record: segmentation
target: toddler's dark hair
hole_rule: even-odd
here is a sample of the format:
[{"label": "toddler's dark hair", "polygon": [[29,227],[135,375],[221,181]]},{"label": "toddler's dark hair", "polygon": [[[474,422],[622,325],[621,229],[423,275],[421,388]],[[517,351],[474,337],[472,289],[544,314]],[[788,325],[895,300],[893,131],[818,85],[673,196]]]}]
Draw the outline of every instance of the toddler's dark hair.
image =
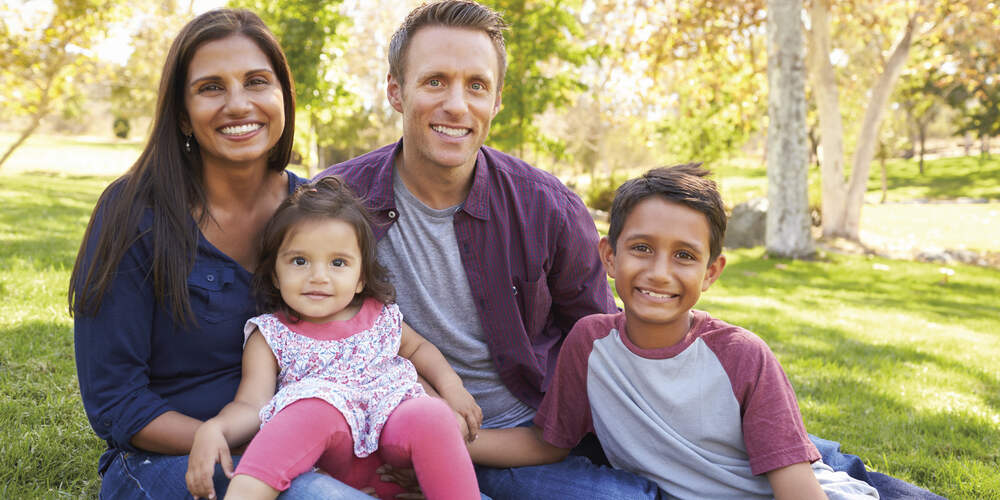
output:
[{"label": "toddler's dark hair", "polygon": [[711,171],[701,168],[701,162],[652,169],[640,177],[626,181],[616,191],[611,209],[608,239],[613,251],[616,251],[616,244],[627,217],[638,203],[651,196],[660,196],[667,200],[687,206],[705,215],[710,229],[710,264],[720,255],[727,222],[727,218],[721,196],[715,182],[707,178]]},{"label": "toddler's dark hair", "polygon": [[330,176],[299,186],[294,193],[281,203],[271,219],[264,228],[260,253],[260,261],[252,279],[252,286],[260,312],[281,312],[297,322],[298,316],[284,301],[274,283],[277,254],[290,229],[303,220],[332,218],[342,220],[353,227],[357,236],[362,261],[361,278],[365,284],[364,289],[356,295],[350,306],[360,305],[368,296],[387,304],[395,301],[395,289],[388,279],[388,271],[377,261],[374,235],[370,227],[371,221],[369,214],[351,190],[339,177]]}]

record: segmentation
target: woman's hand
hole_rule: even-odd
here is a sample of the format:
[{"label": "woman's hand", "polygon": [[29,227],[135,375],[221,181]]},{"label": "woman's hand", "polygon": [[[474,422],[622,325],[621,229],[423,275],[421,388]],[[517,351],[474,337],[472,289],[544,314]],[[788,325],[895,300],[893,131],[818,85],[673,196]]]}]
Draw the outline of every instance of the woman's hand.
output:
[{"label": "woman's hand", "polygon": [[461,383],[446,386],[441,388],[440,393],[441,396],[453,410],[459,418],[460,428],[464,433],[466,441],[471,442],[475,440],[482,422],[482,411],[471,394],[467,391]]},{"label": "woman's hand", "polygon": [[229,479],[233,477],[233,465],[229,447],[221,429],[217,422],[210,420],[202,424],[195,433],[194,443],[189,456],[188,469],[185,478],[188,490],[196,498],[216,499],[216,493],[214,489],[213,477],[216,463],[221,464],[223,471]]}]

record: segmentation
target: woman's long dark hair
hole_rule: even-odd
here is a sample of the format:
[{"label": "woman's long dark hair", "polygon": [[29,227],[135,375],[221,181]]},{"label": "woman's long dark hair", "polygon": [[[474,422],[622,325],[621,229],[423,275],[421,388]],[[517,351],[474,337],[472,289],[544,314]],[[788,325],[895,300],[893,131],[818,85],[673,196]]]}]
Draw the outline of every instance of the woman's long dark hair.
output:
[{"label": "woman's long dark hair", "polygon": [[[172,310],[175,320],[181,323],[196,321],[192,312],[186,283],[194,262],[198,236],[197,227],[192,222],[192,210],[206,206],[201,157],[197,146],[192,140],[190,153],[185,151],[181,122],[186,117],[185,96],[189,65],[197,49],[204,43],[237,35],[251,39],[267,57],[282,87],[285,123],[282,135],[268,157],[267,169],[282,172],[291,157],[294,129],[294,87],[285,55],[275,37],[256,14],[245,10],[219,9],[202,14],[191,21],[179,32],[169,51],[162,72],[156,109],[150,138],[139,158],[126,173],[106,188],[98,201],[85,234],[70,280],[68,297],[71,314],[96,315],[126,251],[145,234],[136,232],[145,208],[152,212],[152,251],[151,276],[154,293],[159,304]],[[199,224],[211,217],[207,210],[201,210]],[[101,220],[100,226],[94,226],[99,213]],[[88,242],[93,238],[96,242],[88,248]]]}]

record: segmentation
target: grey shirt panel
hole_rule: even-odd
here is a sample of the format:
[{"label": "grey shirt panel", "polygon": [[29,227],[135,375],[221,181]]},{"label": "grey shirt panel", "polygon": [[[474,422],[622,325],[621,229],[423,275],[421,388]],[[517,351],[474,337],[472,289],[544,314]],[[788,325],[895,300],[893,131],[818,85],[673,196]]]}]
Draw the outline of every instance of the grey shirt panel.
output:
[{"label": "grey shirt panel", "polygon": [[397,294],[397,301],[406,323],[437,347],[455,370],[483,410],[483,428],[511,427],[533,418],[534,409],[517,399],[502,382],[488,348],[458,247],[454,227],[454,214],[462,207],[456,206],[441,210],[432,209],[417,199],[394,172],[393,181],[398,218],[377,246],[378,259],[390,272]]}]

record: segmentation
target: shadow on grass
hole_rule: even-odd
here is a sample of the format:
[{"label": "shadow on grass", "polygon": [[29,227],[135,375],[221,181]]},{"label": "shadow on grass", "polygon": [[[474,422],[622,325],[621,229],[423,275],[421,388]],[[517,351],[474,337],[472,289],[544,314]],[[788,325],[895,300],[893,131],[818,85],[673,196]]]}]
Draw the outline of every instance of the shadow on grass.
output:
[{"label": "shadow on grass", "polygon": [[[866,343],[846,336],[842,331],[801,322],[783,324],[779,333],[765,320],[751,321],[744,325],[764,338],[782,361],[793,381],[810,430],[821,437],[841,442],[844,452],[858,455],[872,468],[914,483],[948,497],[967,498],[972,492],[961,484],[954,484],[954,473],[943,473],[940,468],[941,463],[952,463],[960,467],[974,466],[984,471],[996,470],[1000,465],[1000,430],[985,417],[958,409],[934,410],[918,408],[884,385],[884,380],[915,372],[921,366],[933,366],[935,371],[949,377],[965,377],[978,383],[977,393],[994,412],[1000,412],[1000,382],[995,375],[946,357],[933,354],[909,346]],[[775,316],[766,310],[754,310],[761,317]],[[888,455],[894,457],[892,463],[883,458]]]}]

